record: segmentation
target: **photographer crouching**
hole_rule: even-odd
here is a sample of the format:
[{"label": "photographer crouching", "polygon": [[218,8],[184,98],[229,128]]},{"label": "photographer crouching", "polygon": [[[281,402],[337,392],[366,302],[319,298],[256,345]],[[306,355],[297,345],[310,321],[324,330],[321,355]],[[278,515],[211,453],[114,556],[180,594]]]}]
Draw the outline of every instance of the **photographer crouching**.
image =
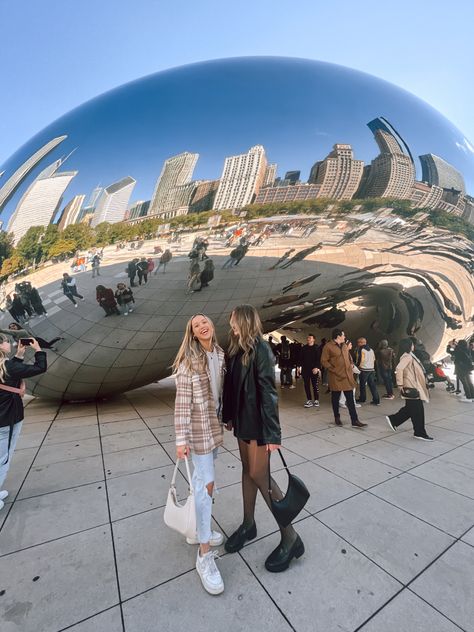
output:
[{"label": "photographer crouching", "polygon": [[[0,334],[0,511],[4,506],[4,499],[8,496],[8,492],[2,488],[8,472],[17,441],[21,431],[24,413],[22,398],[25,392],[25,386],[24,379],[44,373],[47,369],[46,352],[42,351],[37,341],[33,338],[20,338],[16,353],[13,357],[9,358],[11,351],[11,343],[6,336]],[[34,364],[25,364],[23,361],[26,350],[28,346],[35,350]]]}]

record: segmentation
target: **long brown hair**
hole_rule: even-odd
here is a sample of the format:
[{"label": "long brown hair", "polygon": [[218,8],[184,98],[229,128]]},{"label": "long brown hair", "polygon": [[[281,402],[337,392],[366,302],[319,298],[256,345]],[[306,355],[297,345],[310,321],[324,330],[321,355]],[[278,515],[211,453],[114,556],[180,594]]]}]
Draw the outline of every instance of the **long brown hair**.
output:
[{"label": "long brown hair", "polygon": [[234,308],[231,316],[240,330],[240,336],[236,336],[231,329],[230,333],[229,354],[231,357],[237,354],[239,350],[243,350],[242,363],[245,367],[248,364],[250,356],[253,351],[258,338],[262,337],[263,333],[262,324],[258,313],[255,307],[249,304],[243,304]]},{"label": "long brown hair", "polygon": [[[7,374],[6,367],[6,361],[8,360],[8,356],[4,351],[0,349],[0,382],[4,382]],[[0,344],[1,344],[8,341],[8,337],[5,336],[0,334]]]},{"label": "long brown hair", "polygon": [[174,361],[172,365],[173,374],[176,374],[180,368],[190,372],[194,370],[205,371],[207,360],[206,353],[204,349],[193,333],[192,322],[197,316],[201,316],[207,319],[213,329],[212,342],[215,348],[218,345],[216,337],[214,324],[210,318],[204,314],[200,313],[192,315],[186,325],[184,337]]}]

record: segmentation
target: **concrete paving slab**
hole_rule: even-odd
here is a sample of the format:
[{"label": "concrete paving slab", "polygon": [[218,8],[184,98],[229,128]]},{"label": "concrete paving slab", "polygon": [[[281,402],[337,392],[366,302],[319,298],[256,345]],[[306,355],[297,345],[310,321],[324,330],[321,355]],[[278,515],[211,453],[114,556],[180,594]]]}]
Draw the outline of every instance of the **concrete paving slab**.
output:
[{"label": "concrete paving slab", "polygon": [[457,542],[414,582],[411,586],[411,590],[424,599],[460,627],[467,632],[474,632],[474,600],[472,596],[472,569],[474,565],[474,548],[462,542]]},{"label": "concrete paving slab", "polygon": [[91,439],[99,437],[99,430],[97,424],[84,426],[64,427],[60,424],[53,424],[46,437],[45,436],[44,446],[61,444],[64,443],[81,441],[85,439]]},{"label": "concrete paving slab", "polygon": [[143,447],[144,446],[156,444],[156,439],[152,432],[145,427],[143,430],[108,435],[102,437],[102,449],[104,454],[122,451],[127,449]]},{"label": "concrete paving slab", "polygon": [[467,543],[474,547],[474,527],[473,527],[463,536],[462,540]]},{"label": "concrete paving slab", "polygon": [[410,591],[405,589],[391,601],[365,625],[359,630],[361,632],[459,632],[460,628]]},{"label": "concrete paving slab", "polygon": [[157,444],[138,448],[131,449],[104,455],[104,459],[106,474],[107,478],[115,477],[159,467],[170,464],[171,460],[163,448]]},{"label": "concrete paving slab", "polygon": [[18,492],[26,477],[35,457],[37,450],[36,448],[28,448],[14,453],[4,486],[9,492],[9,499],[13,500]]},{"label": "concrete paving slab", "polygon": [[99,424],[100,428],[100,434],[102,438],[115,434],[120,434],[126,432],[132,432],[146,429],[147,427],[143,421],[139,418],[137,419],[121,421],[113,423],[107,423]]},{"label": "concrete paving slab", "polygon": [[115,522],[113,525],[118,573],[122,598],[128,599],[194,568],[196,552],[196,547],[187,545],[184,538],[164,525],[163,518],[164,509],[156,509]]},{"label": "concrete paving slab", "polygon": [[456,448],[449,452],[442,455],[439,460],[448,462],[463,466],[469,469],[474,469],[474,460],[473,455],[471,450],[463,446],[461,446]]},{"label": "concrete paving slab", "polygon": [[114,564],[110,526],[94,529],[2,557],[0,568],[0,590],[6,592],[1,596],[2,612],[2,632],[31,632],[60,630],[95,613],[119,603]]},{"label": "concrete paving slab", "polygon": [[463,495],[474,498],[474,470],[470,469],[449,461],[443,461],[439,458],[434,461],[431,461],[415,468],[410,472],[415,476],[432,482]]},{"label": "concrete paving slab", "polygon": [[22,428],[21,436],[38,433],[45,432],[45,433],[49,430],[52,425],[52,421],[46,421],[31,423],[29,419],[25,419]]},{"label": "concrete paving slab", "polygon": [[36,432],[24,433],[23,428],[17,443],[16,450],[28,449],[29,448],[35,448],[39,447],[42,443],[46,435],[46,431]]},{"label": "concrete paving slab", "polygon": [[472,420],[472,416],[474,411],[474,406],[469,411],[469,417],[467,414],[448,418],[442,418],[438,420],[433,423],[433,427],[438,427],[454,431],[462,432],[469,435],[474,436],[474,424]]},{"label": "concrete paving slab", "polygon": [[100,411],[98,414],[99,422],[102,424],[128,420],[133,419],[138,419],[139,415],[137,413],[133,408],[128,411],[123,411],[125,412],[118,411],[102,413]]},{"label": "concrete paving slab", "polygon": [[375,439],[365,432],[363,433],[357,430],[353,430],[350,428],[340,428],[333,425],[331,428],[326,428],[312,433],[315,437],[324,439],[343,448],[351,448],[358,445],[362,445],[370,442]]},{"label": "concrete paving slab", "polygon": [[171,414],[163,414],[165,415],[153,416],[143,416],[143,419],[149,428],[154,429],[169,426],[174,426],[174,416]]},{"label": "concrete paving slab", "polygon": [[455,537],[460,537],[474,522],[474,500],[461,495],[410,474],[402,474],[371,489],[371,493],[387,501],[405,511],[421,519]]},{"label": "concrete paving slab", "polygon": [[364,489],[368,488],[401,473],[399,469],[384,464],[350,450],[320,458],[315,460],[316,464],[328,470],[350,482]]},{"label": "concrete paving slab", "polygon": [[449,546],[454,540],[448,535],[368,493],[364,493],[347,500],[318,514],[318,519],[341,536],[400,581],[406,583],[410,581]]},{"label": "concrete paving slab", "polygon": [[[170,465],[109,479],[107,485],[111,514],[113,521],[165,505],[174,467]],[[187,484],[181,475],[177,479],[178,497],[185,497],[187,493]]]},{"label": "concrete paving slab", "polygon": [[353,447],[353,450],[358,453],[369,457],[373,459],[402,470],[408,470],[429,460],[430,456],[417,452],[408,448],[402,447],[392,443],[387,442],[382,439],[365,445]]},{"label": "concrete paving slab", "polygon": [[122,620],[119,606],[116,606],[108,610],[107,610],[69,628],[67,629],[71,632],[123,632]]},{"label": "concrete paving slab", "polygon": [[35,466],[44,465],[93,456],[101,455],[100,440],[96,437],[92,438],[66,442],[55,445],[45,445],[40,448],[34,462]]},{"label": "concrete paving slab", "polygon": [[104,481],[104,476],[102,460],[102,456],[93,456],[81,459],[78,459],[40,466],[36,466],[32,467],[26,479],[18,498],[26,498],[90,483]]},{"label": "concrete paving slab", "polygon": [[55,421],[55,428],[71,428],[75,427],[96,426],[98,422],[97,415],[85,415],[87,416],[77,417],[78,418],[73,417],[57,418]]},{"label": "concrete paving slab", "polygon": [[435,435],[436,431],[434,427],[430,427],[430,431],[434,439],[433,443],[415,439],[410,431],[401,434],[397,431],[384,439],[386,441],[427,455],[433,457],[437,457],[453,449],[453,444],[445,442],[436,438]]},{"label": "concrete paving slab", "polygon": [[305,554],[299,560],[293,561],[289,569],[283,574],[268,573],[264,567],[265,558],[278,545],[279,535],[275,534],[243,549],[241,554],[271,597],[285,614],[293,628],[299,632],[339,632],[343,630],[354,630],[365,621],[375,611],[388,601],[402,587],[398,582],[314,518],[310,517],[299,523],[298,531],[305,545]]},{"label": "concrete paving slab", "polygon": [[[205,593],[196,572],[192,571],[156,588],[125,603],[123,607],[126,632],[156,632],[158,619],[163,630],[170,632],[181,632],[186,629],[196,632],[214,632],[220,630],[231,632],[241,632],[254,629],[256,613],[261,613],[258,617],[258,632],[290,632],[292,629],[281,614],[275,607],[271,599],[239,556],[227,556],[218,562],[225,586],[225,592],[216,599]],[[183,605],[183,595],[187,597]]]},{"label": "concrete paving slab", "polygon": [[3,529],[0,533],[0,555],[16,551],[77,532],[104,524],[108,522],[108,510],[104,484],[92,484],[40,496],[15,502],[9,514]]},{"label": "concrete paving slab", "polygon": [[308,434],[296,436],[285,440],[285,447],[289,450],[306,459],[314,459],[341,451],[342,447],[320,437],[316,434]]}]

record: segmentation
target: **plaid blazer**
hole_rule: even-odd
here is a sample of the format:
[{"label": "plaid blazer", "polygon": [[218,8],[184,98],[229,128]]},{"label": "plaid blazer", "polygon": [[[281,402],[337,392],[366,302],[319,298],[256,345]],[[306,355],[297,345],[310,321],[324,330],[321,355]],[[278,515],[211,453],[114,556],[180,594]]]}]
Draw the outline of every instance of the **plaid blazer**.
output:
[{"label": "plaid blazer", "polygon": [[[210,373],[206,362],[206,367],[203,371],[196,367],[191,372],[180,366],[175,376],[176,385],[175,412],[174,416],[176,439],[176,446],[189,445],[196,454],[207,454],[223,444],[223,426],[217,414],[211,387]],[[225,356],[223,350],[217,345],[220,370],[223,384],[225,369]]]}]

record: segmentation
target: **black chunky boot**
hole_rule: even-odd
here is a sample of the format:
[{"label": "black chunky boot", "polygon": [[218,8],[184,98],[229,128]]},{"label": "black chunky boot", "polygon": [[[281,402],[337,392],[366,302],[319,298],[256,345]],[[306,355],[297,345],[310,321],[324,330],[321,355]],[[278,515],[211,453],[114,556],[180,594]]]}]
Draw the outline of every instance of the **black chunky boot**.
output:
[{"label": "black chunky boot", "polygon": [[242,549],[246,541],[254,539],[257,535],[257,531],[255,521],[250,527],[246,527],[242,524],[227,540],[225,544],[225,550],[229,553],[233,553],[237,552]]},{"label": "black chunky boot", "polygon": [[305,551],[305,547],[299,535],[289,548],[283,547],[281,543],[279,545],[269,556],[265,562],[266,569],[270,572],[282,572],[288,568],[292,559],[301,557]]}]

